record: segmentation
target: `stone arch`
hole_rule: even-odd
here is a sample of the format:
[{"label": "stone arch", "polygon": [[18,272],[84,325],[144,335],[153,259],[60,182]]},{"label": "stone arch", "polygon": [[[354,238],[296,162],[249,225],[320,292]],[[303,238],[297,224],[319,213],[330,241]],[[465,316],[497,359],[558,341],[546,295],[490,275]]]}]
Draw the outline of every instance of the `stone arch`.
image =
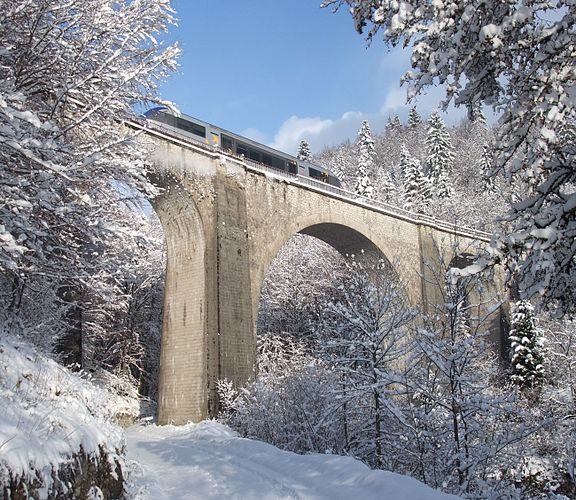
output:
[{"label": "stone arch", "polygon": [[334,222],[314,222],[310,223],[295,224],[286,231],[279,237],[269,243],[269,247],[266,253],[266,260],[254,273],[252,280],[252,288],[254,331],[256,330],[256,322],[263,283],[272,262],[280,250],[293,235],[302,234],[315,237],[331,246],[345,257],[353,256],[361,261],[376,260],[383,260],[393,267],[392,261],[384,251],[360,231],[347,225]]}]

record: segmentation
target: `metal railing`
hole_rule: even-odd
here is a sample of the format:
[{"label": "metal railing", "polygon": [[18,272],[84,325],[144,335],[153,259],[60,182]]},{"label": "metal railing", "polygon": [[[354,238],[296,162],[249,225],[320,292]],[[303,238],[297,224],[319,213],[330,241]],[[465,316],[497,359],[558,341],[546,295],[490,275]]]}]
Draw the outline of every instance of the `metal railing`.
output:
[{"label": "metal railing", "polygon": [[443,232],[488,242],[491,240],[491,234],[483,231],[454,224],[423,214],[409,211],[378,200],[371,199],[350,191],[340,188],[312,178],[290,173],[224,150],[218,146],[208,144],[182,133],[170,126],[147,120],[143,123],[132,120],[129,124],[143,131],[153,131],[161,133],[164,137],[195,146],[213,154],[221,154],[231,157],[244,164],[246,169],[282,179],[291,183],[341,199],[399,219],[433,228]]}]

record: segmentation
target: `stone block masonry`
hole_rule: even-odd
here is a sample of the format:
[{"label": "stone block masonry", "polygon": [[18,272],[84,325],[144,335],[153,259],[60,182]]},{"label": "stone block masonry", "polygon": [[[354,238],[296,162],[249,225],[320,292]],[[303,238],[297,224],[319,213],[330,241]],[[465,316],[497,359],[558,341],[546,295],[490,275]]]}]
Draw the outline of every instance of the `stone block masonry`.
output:
[{"label": "stone block masonry", "polygon": [[452,251],[452,246],[457,239],[462,245],[475,244],[474,238],[458,235],[456,231],[419,223],[405,216],[399,216],[369,207],[358,200],[349,199],[246,167],[242,160],[150,131],[142,140],[154,168],[156,181],[164,190],[153,202],[164,229],[167,247],[167,261],[159,387],[158,420],[159,424],[196,422],[218,413],[217,381],[226,378],[239,387],[253,376],[256,356],[256,321],[262,285],[270,264],[286,241],[296,233],[308,234],[324,241],[346,256],[386,259],[406,284],[411,301],[425,309],[442,299],[442,295],[430,278],[427,264]]}]

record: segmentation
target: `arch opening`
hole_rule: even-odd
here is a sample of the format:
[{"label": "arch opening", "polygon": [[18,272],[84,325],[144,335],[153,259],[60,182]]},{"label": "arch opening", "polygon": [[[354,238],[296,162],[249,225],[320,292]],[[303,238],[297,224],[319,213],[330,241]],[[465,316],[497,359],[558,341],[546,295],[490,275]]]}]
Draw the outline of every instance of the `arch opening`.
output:
[{"label": "arch opening", "polygon": [[314,327],[314,322],[319,320],[324,303],[341,290],[350,274],[351,264],[364,271],[376,285],[384,275],[399,282],[399,277],[394,266],[377,246],[367,237],[355,230],[344,225],[331,223],[320,223],[303,228],[284,243],[269,266],[259,291],[255,330],[257,335],[265,333],[284,334],[301,337],[311,332]]}]

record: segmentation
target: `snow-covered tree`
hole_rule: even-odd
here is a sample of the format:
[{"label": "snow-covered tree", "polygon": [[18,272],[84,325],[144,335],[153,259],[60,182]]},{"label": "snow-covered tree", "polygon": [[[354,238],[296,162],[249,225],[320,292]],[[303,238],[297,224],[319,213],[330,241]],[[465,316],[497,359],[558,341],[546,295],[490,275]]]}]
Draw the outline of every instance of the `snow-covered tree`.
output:
[{"label": "snow-covered tree", "polygon": [[310,147],[307,141],[306,140],[302,140],[299,145],[298,151],[297,154],[297,158],[301,160],[308,161],[310,160],[312,156]]},{"label": "snow-covered tree", "polygon": [[506,497],[508,489],[514,490],[512,477],[503,477],[500,472],[511,468],[518,460],[509,450],[532,432],[527,413],[517,406],[513,392],[495,383],[499,374],[498,359],[491,347],[489,337],[490,313],[499,303],[499,298],[489,293],[483,282],[488,276],[461,274],[451,269],[453,265],[466,261],[461,257],[462,249],[456,244],[453,249],[438,260],[426,263],[425,278],[442,292],[442,300],[426,314],[414,337],[415,344],[414,357],[409,364],[411,371],[407,376],[408,406],[402,410],[407,417],[405,439],[408,456],[413,456],[412,471],[424,482],[456,494],[479,498],[491,498]]},{"label": "snow-covered tree", "polygon": [[336,155],[333,159],[330,164],[330,168],[332,172],[332,174],[342,182],[344,178],[345,173],[346,169],[346,161],[344,157],[340,155]]},{"label": "snow-covered tree", "polygon": [[450,181],[450,175],[452,172],[454,160],[454,152],[450,137],[443,120],[438,112],[434,111],[430,117],[425,141],[427,149],[427,153],[426,164],[427,174],[431,181],[435,195],[441,198],[445,198],[451,196],[453,192]]},{"label": "snow-covered tree", "polygon": [[512,313],[511,324],[512,328],[509,334],[510,346],[512,355],[511,360],[511,368],[512,372],[511,379],[522,388],[532,388],[542,383],[544,376],[544,368],[543,339],[542,334],[536,324],[537,320],[534,313],[533,307],[528,301],[522,300],[515,303]]},{"label": "snow-covered tree", "polygon": [[422,119],[415,106],[413,106],[410,110],[408,115],[407,126],[408,129],[415,129],[419,127],[422,123]]},{"label": "snow-covered tree", "polygon": [[372,182],[370,178],[374,168],[374,160],[375,150],[370,128],[368,121],[364,120],[358,134],[357,141],[358,157],[355,192],[361,195],[369,198],[373,198],[375,194]]},{"label": "snow-covered tree", "polygon": [[386,130],[389,132],[394,131],[398,131],[402,129],[402,121],[401,123],[400,118],[398,115],[394,115],[394,117],[389,116],[387,121],[386,124]]},{"label": "snow-covered tree", "polygon": [[482,183],[482,187],[486,190],[490,192],[496,192],[496,181],[495,177],[491,175],[492,170],[494,167],[493,163],[494,159],[493,153],[492,149],[488,143],[484,143],[483,149],[481,157],[479,163],[479,170],[480,170],[483,182]]},{"label": "snow-covered tree", "polygon": [[348,447],[349,452],[378,468],[382,468],[388,459],[384,453],[385,441],[390,439],[390,429],[386,422],[392,420],[393,397],[398,394],[395,383],[400,382],[404,359],[410,349],[408,326],[415,317],[415,312],[410,309],[402,286],[388,265],[381,263],[366,269],[354,263],[337,299],[327,305],[324,315],[323,334],[321,343],[326,345],[329,357],[329,364],[333,366],[342,387],[336,392],[337,400],[346,405]]},{"label": "snow-covered tree", "polygon": [[381,172],[380,176],[378,180],[378,190],[379,198],[386,203],[390,203],[393,199],[396,192],[395,186],[388,172]]},{"label": "snow-covered tree", "polygon": [[431,195],[431,184],[429,179],[422,171],[420,163],[418,159],[411,156],[404,144],[401,151],[401,159],[399,168],[403,175],[403,196],[406,209],[420,211],[427,205]]},{"label": "snow-covered tree", "polygon": [[496,151],[497,165],[510,178],[538,179],[537,186],[513,206],[509,218],[514,230],[500,235],[496,248],[497,260],[506,260],[526,297],[538,295],[550,306],[558,305],[558,313],[576,310],[575,282],[576,278],[574,235],[576,224],[576,205],[573,191],[576,175],[574,150],[560,140],[561,128],[576,119],[576,104],[572,97],[576,78],[576,59],[574,55],[576,5],[572,2],[549,0],[538,2],[502,2],[493,0],[477,5],[461,0],[449,3],[414,0],[403,2],[360,0],[324,0],[323,6],[349,6],[357,30],[372,40],[379,32],[387,44],[412,47],[411,70],[404,77],[410,85],[409,98],[419,94],[432,85],[445,84],[446,94],[445,107],[451,102],[473,109],[482,103],[502,111],[497,132]]},{"label": "snow-covered tree", "polygon": [[0,155],[0,277],[11,289],[3,298],[2,312],[19,317],[25,294],[41,280],[42,286],[51,291],[53,316],[60,316],[68,333],[81,334],[84,311],[89,309],[97,292],[108,298],[100,302],[114,307],[113,288],[92,288],[88,297],[89,285],[98,274],[117,272],[110,259],[109,244],[122,238],[114,221],[123,189],[152,194],[156,191],[146,178],[147,169],[132,132],[121,123],[137,107],[161,102],[156,93],[158,82],[175,68],[176,47],[164,48],[157,38],[174,21],[169,3],[163,0],[144,0],[137,2],[104,0],[28,1],[7,0],[3,2],[0,24]]}]

